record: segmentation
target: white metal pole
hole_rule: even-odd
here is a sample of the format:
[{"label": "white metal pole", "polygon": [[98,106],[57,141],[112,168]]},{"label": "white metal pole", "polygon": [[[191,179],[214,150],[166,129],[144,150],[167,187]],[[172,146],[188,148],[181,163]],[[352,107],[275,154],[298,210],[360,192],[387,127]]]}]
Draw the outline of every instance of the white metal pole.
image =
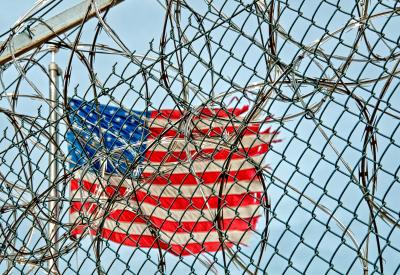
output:
[{"label": "white metal pole", "polygon": [[[58,153],[58,116],[57,112],[58,98],[58,84],[59,70],[58,66],[55,62],[55,53],[59,50],[55,47],[51,47],[50,50],[52,55],[52,59],[49,65],[50,85],[50,102],[49,125],[50,123],[49,132],[51,138],[49,154],[49,183],[51,188],[49,205],[50,215],[54,220],[58,221],[59,217],[59,208],[58,201],[59,197],[57,185],[58,167],[57,155]],[[58,225],[50,221],[48,227],[51,246],[51,254],[52,258],[48,261],[48,267],[51,274],[59,274],[58,269],[58,262],[55,256],[58,252]]]},{"label": "white metal pole", "polygon": [[[96,11],[92,8],[88,15],[87,13],[88,7],[94,3],[95,3],[99,11],[101,12],[118,4],[124,0],[85,0],[45,21],[31,27],[29,34],[25,31],[21,33],[14,35],[5,47],[4,51],[0,53],[0,66],[10,61],[24,53],[36,48],[50,40],[81,24],[83,19],[86,17],[88,19],[96,16]],[[0,41],[0,47],[4,45]]]}]

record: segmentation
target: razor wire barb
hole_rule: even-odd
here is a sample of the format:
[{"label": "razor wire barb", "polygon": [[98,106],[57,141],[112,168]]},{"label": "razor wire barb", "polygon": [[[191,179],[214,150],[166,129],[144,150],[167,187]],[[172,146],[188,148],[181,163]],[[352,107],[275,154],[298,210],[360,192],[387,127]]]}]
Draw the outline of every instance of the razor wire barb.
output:
[{"label": "razor wire barb", "polygon": [[[22,33],[34,38],[33,29],[39,24],[51,27],[46,20],[72,5],[67,1],[39,1],[6,32],[0,36],[0,55],[11,50],[11,60],[0,64],[0,270],[5,273],[116,274],[163,273],[224,274],[320,274],[324,273],[355,274],[396,274],[400,268],[399,205],[399,117],[400,53],[399,42],[400,6],[398,1],[386,0],[342,1],[329,0],[319,1],[213,1],[169,0],[146,3],[127,1],[100,11],[96,1],[90,1],[83,22],[63,33],[54,33],[54,38],[21,55],[13,53],[13,39]],[[180,165],[193,175],[198,175],[196,161],[203,161],[220,167],[219,187],[210,191],[200,176],[195,176],[198,191],[205,202],[200,215],[213,217],[213,227],[221,249],[183,256],[169,253],[173,243],[161,248],[166,235],[149,216],[143,204],[131,202],[146,185],[145,181],[133,179],[133,171],[152,169],[156,171],[148,182],[172,173]],[[224,213],[231,212],[241,220],[239,208],[233,209],[223,204],[229,174],[235,154],[240,151],[246,131],[254,125],[260,125],[250,146],[262,143],[268,144],[268,151],[259,163],[252,155],[245,152],[245,160],[257,173],[256,181],[263,187],[257,210],[262,213],[255,227],[250,228],[251,237],[248,245],[240,245],[246,234],[232,247],[227,246],[230,236],[223,228]],[[93,103],[95,114],[100,114],[102,106],[112,107],[150,123],[147,113],[162,113],[169,108],[183,115],[173,122],[168,118],[165,126],[155,140],[141,140],[137,143],[127,142],[110,150],[105,150],[108,137],[120,139],[123,131],[103,127],[101,119],[92,123],[88,117],[84,118],[89,129],[78,125],[71,118],[80,111],[71,107],[70,99]],[[152,248],[114,243],[99,233],[106,228],[108,216],[118,205],[124,205],[143,219],[145,228],[155,240]],[[96,204],[96,211],[84,208],[76,220],[71,220],[71,185],[78,171],[82,176],[93,172],[100,187],[81,202]],[[166,162],[157,167],[142,162],[149,149],[160,146],[169,151],[180,150],[186,157],[173,164]],[[53,103],[48,95],[50,55],[56,47],[59,51],[55,58],[61,68],[57,107],[49,110]],[[72,165],[67,131],[77,136],[77,146],[97,151],[84,164]],[[52,144],[57,148],[54,158],[59,167],[56,182],[49,180],[49,151]],[[203,153],[206,142],[229,152],[221,166],[214,158],[216,152]],[[110,196],[104,196],[111,182],[106,177],[109,162],[116,167],[118,179]],[[207,192],[215,192],[218,208],[215,212],[209,205]],[[210,131],[218,126],[223,129],[216,139],[209,139]],[[71,234],[78,222],[87,225],[80,234]],[[231,111],[245,106],[249,108],[240,118]],[[49,223],[57,228],[57,240],[50,236]],[[209,123],[209,132],[198,136],[205,123]],[[58,143],[51,133],[50,127],[57,127]],[[48,119],[54,111],[58,116],[57,122]],[[133,152],[133,159],[124,159],[125,152]],[[210,111],[204,123],[201,119],[204,110]],[[221,110],[229,115],[222,119],[216,110]],[[48,264],[50,260],[57,262],[56,270]],[[263,138],[266,130],[271,137],[268,142]],[[98,162],[101,166],[95,173],[92,169]],[[98,135],[89,128],[99,127]],[[226,130],[228,126],[234,126],[233,133]],[[171,130],[178,132],[176,136],[169,136]],[[146,148],[138,154],[134,148]],[[242,187],[251,193],[251,185]],[[59,210],[50,209],[54,202]],[[168,192],[171,184],[160,192]],[[182,184],[175,191],[181,194]],[[179,142],[186,145],[182,148],[177,147]],[[126,181],[136,181],[127,187]],[[117,21],[123,15],[123,23]]]}]

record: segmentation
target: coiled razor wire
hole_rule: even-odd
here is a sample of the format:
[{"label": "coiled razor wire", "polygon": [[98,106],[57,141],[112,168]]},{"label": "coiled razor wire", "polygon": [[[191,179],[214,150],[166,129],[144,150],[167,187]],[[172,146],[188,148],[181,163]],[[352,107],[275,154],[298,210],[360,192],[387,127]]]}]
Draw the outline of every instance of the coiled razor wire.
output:
[{"label": "coiled razor wire", "polygon": [[[396,274],[400,269],[399,182],[400,136],[399,123],[400,4],[394,0],[326,1],[213,1],[167,0],[163,1],[124,1],[111,9],[100,11],[93,0],[90,8],[96,12],[93,18],[26,53],[2,64],[0,68],[0,244],[0,271],[14,274],[45,274],[52,272],[63,274],[136,274],[140,273],[225,274]],[[185,114],[179,128],[186,143],[192,143],[193,119],[204,108],[228,109],[233,106],[250,106],[240,128],[258,122],[278,133],[261,165],[257,167],[265,186],[262,213],[249,245],[215,252],[189,256],[177,256],[163,250],[126,246],[86,233],[76,238],[71,236],[69,184],[72,176],[66,138],[67,131],[73,128],[70,118],[72,111],[68,101],[72,98],[117,107],[124,111],[175,109]],[[0,53],[10,46],[13,37],[21,33],[29,34],[32,28],[71,5],[70,1],[38,1],[1,38]],[[57,102],[50,101],[48,94],[50,52],[56,48],[60,51],[55,56],[61,71]],[[52,143],[57,149],[54,157],[59,167],[56,182],[49,181],[49,151]],[[97,197],[97,203],[104,209],[111,209],[114,203]],[[48,224],[58,227],[58,240],[54,241],[50,235]],[[98,152],[92,162],[109,157],[105,152]],[[101,224],[95,216],[85,215],[88,223]],[[50,127],[58,127],[58,144],[51,133]],[[50,260],[58,262],[56,272],[48,264]],[[53,111],[59,115],[55,123],[49,119]],[[228,145],[234,147],[236,142],[228,138]],[[117,150],[111,153],[117,157],[122,152]],[[234,123],[236,117],[230,117],[228,123]],[[158,142],[166,142],[161,136]],[[88,164],[80,168],[89,169]]]}]

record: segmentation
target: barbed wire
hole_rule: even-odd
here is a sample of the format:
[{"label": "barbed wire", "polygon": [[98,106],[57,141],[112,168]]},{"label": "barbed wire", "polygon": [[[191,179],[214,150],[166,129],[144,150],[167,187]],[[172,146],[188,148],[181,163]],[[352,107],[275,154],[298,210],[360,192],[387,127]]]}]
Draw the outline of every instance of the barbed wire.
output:
[{"label": "barbed wire", "polygon": [[[0,270],[6,273],[58,273],[62,274],[95,273],[248,273],[332,273],[396,274],[400,266],[399,209],[396,198],[399,193],[399,118],[398,97],[400,52],[398,30],[400,8],[397,1],[369,0],[355,2],[333,1],[196,1],[166,0],[148,12],[148,21],[137,27],[133,18],[123,18],[123,24],[115,23],[115,18],[126,9],[134,16],[140,16],[133,9],[145,4],[126,1],[102,11],[97,1],[90,1],[84,20],[77,26],[61,34],[55,32],[53,39],[22,55],[13,52],[15,37],[21,34],[33,36],[32,29],[39,24],[52,28],[45,20],[71,5],[66,1],[39,1],[0,37],[0,55],[11,51],[11,60],[1,64],[0,71],[0,197],[1,203],[0,232]],[[51,52],[57,48],[57,62],[62,69],[57,101],[51,101],[47,91],[51,77],[48,68]],[[132,133],[142,128],[158,128],[157,136],[151,136],[151,130],[135,142],[123,135],[129,118],[139,124]],[[231,230],[237,224],[223,225],[228,215],[250,224],[236,240]],[[188,176],[178,184],[171,179],[178,170],[193,176],[196,188],[185,194]],[[140,239],[132,241],[138,222],[144,225],[143,234],[154,238],[150,248]],[[203,219],[213,224],[200,243],[194,229]],[[144,41],[135,32],[136,28],[155,30],[154,37],[159,40]],[[230,207],[226,200],[236,187],[242,189],[238,205]],[[220,173],[211,186],[204,183],[204,175],[216,168]],[[177,219],[174,212],[179,205],[178,198],[183,198],[190,204]],[[243,183],[238,173],[249,166],[256,174]],[[116,210],[133,212],[137,217],[128,222],[115,214]],[[198,218],[191,230],[180,228],[190,214]],[[53,183],[49,176],[52,159],[59,164],[56,179]],[[180,226],[170,236],[163,228],[170,220]],[[168,152],[157,164],[151,163],[153,151]],[[176,194],[169,206],[162,206],[162,196]],[[178,253],[173,244],[190,234]],[[153,219],[158,210],[166,216],[160,225]],[[215,234],[218,249],[205,248]],[[204,205],[199,209],[194,206],[197,192]],[[154,198],[160,200],[149,210],[145,203]],[[154,187],[165,181],[158,198]],[[244,217],[241,208],[256,207]],[[199,254],[189,246],[193,243],[202,247]],[[111,124],[119,119],[124,120],[117,130]],[[218,152],[227,152],[222,160],[215,159]],[[145,46],[145,50],[136,50],[137,40]],[[233,174],[236,159],[244,159]],[[117,232],[126,235],[119,241],[114,240]],[[56,153],[48,159],[51,146],[56,147]],[[57,229],[57,237],[53,236],[48,224]],[[49,119],[55,112],[58,118],[55,122]],[[152,12],[164,18],[151,18]],[[249,195],[252,203],[243,205]],[[51,129],[57,129],[58,140]],[[51,259],[57,266],[48,266]],[[210,205],[215,197],[215,209]],[[141,192],[148,192],[139,200]]]}]

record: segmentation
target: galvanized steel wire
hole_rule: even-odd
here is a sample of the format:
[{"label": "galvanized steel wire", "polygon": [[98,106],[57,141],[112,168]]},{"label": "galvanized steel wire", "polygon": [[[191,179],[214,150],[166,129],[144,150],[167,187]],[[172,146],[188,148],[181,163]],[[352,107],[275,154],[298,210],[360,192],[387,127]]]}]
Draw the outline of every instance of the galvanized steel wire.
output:
[{"label": "galvanized steel wire", "polygon": [[[153,2],[163,17],[155,40],[145,41],[147,48],[138,49],[126,36],[130,29],[140,28],[146,30],[148,21],[141,26],[134,25],[132,18],[123,18],[123,24],[111,19],[115,10],[97,11],[95,17],[45,44],[0,66],[0,271],[7,273],[48,273],[48,259],[57,259],[60,274],[115,273],[133,274],[148,272],[170,273],[285,274],[305,273],[396,274],[400,269],[399,182],[400,53],[399,42],[400,6],[398,1],[386,0],[340,1],[333,0],[315,1],[215,1],[168,0]],[[72,128],[68,101],[71,97],[119,107],[124,110],[155,110],[175,108],[188,115],[180,128],[189,144],[194,126],[189,121],[203,108],[227,108],[231,106],[251,106],[242,127],[255,122],[261,122],[279,132],[265,159],[265,165],[258,167],[264,183],[267,202],[263,207],[263,220],[258,225],[253,244],[249,247],[186,257],[177,257],[160,250],[124,247],[98,237],[70,238],[68,183],[72,172],[68,168],[68,155],[65,132]],[[32,26],[41,23],[65,7],[68,1],[37,1],[32,10],[19,19],[10,30],[0,36],[1,53],[16,34],[29,33]],[[57,60],[62,68],[57,108],[50,111],[58,113],[59,143],[55,144],[49,129],[54,123],[49,120],[48,81],[49,45],[58,49]],[[48,185],[49,149],[52,143],[57,146],[56,160],[60,168],[56,182]],[[48,233],[49,222],[59,227],[57,250]],[[117,8],[134,8],[144,3],[124,1]],[[54,200],[59,208],[59,216],[55,218],[49,205]],[[60,196],[50,196],[55,188]],[[109,202],[101,202],[106,210]],[[92,2],[91,8],[96,10],[96,3]]]}]

